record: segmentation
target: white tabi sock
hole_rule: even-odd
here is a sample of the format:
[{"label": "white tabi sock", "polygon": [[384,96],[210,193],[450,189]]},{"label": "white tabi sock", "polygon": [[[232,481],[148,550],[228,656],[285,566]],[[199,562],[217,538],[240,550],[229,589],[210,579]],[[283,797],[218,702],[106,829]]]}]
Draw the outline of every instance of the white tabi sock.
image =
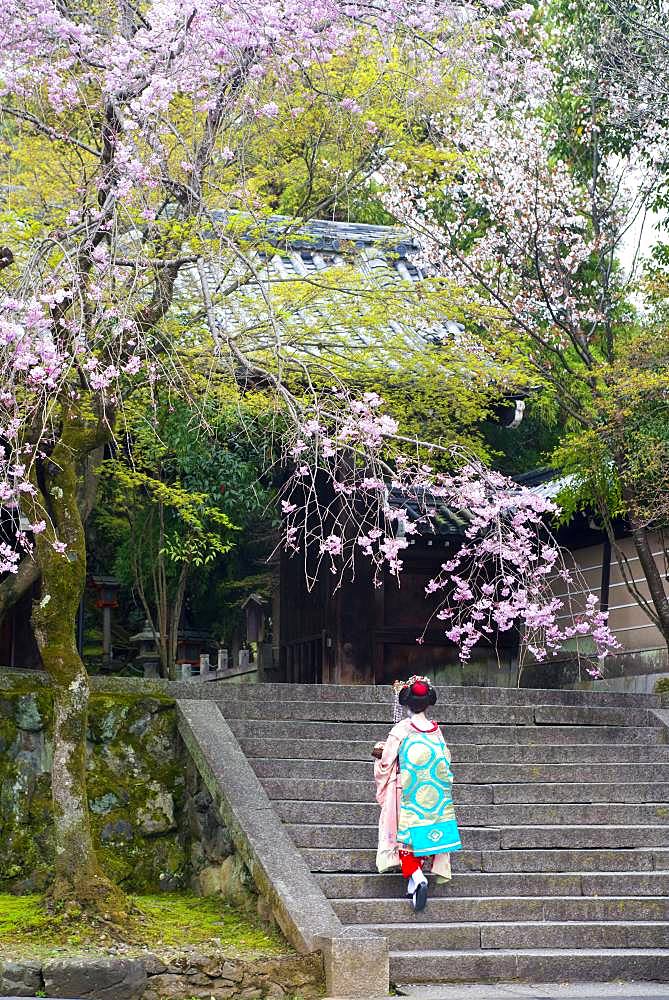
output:
[{"label": "white tabi sock", "polygon": [[408,883],[408,893],[412,895],[420,884],[427,882],[427,880],[422,870],[418,869],[410,876]]}]

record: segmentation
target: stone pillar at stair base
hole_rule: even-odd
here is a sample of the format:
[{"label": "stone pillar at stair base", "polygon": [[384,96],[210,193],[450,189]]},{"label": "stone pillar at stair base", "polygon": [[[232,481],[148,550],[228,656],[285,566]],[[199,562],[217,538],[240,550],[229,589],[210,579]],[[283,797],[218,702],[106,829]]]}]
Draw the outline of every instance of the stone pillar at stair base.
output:
[{"label": "stone pillar at stair base", "polygon": [[323,937],[318,941],[323,952],[327,995],[331,999],[387,997],[389,980],[389,953],[386,939],[357,927],[346,927],[340,935]]}]

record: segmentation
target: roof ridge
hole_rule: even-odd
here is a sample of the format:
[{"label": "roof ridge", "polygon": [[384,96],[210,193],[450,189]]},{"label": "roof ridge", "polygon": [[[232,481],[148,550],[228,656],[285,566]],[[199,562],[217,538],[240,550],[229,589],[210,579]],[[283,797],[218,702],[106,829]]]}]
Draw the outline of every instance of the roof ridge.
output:
[{"label": "roof ridge", "polygon": [[[408,232],[400,227],[348,221],[321,219],[309,219],[305,221],[289,216],[273,215],[258,219],[248,214],[249,226],[266,227],[268,237],[277,237],[280,241],[285,240],[287,248],[296,249],[303,245],[313,249],[337,249],[344,243],[354,243],[360,246],[367,246],[383,242],[392,243],[394,250],[401,256],[406,255],[407,251],[417,249],[415,238]],[[221,220],[234,217],[229,213],[222,210],[211,213],[213,217]],[[234,218],[239,219],[240,215],[235,213]]]}]

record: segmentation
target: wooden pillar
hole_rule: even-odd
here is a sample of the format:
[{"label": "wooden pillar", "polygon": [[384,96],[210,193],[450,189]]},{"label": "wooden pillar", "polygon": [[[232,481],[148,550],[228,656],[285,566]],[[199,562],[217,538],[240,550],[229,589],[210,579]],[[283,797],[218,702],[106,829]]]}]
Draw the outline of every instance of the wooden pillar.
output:
[{"label": "wooden pillar", "polygon": [[357,567],[355,580],[346,582],[336,593],[336,625],[334,659],[335,684],[374,684],[373,643],[374,628],[373,587],[370,567],[361,561]]},{"label": "wooden pillar", "polygon": [[381,586],[374,589],[374,624],[372,658],[374,679],[375,684],[385,684],[385,646],[381,634],[385,626],[385,573]]}]

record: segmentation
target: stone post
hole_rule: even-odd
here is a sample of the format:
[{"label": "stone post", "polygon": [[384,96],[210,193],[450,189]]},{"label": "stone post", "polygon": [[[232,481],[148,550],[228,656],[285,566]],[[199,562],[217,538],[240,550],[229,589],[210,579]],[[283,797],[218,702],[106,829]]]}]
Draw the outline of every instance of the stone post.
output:
[{"label": "stone post", "polygon": [[362,998],[387,997],[389,988],[389,953],[387,940],[362,928],[352,927],[345,927],[340,935],[323,937],[320,942],[323,955],[327,997],[334,998]]}]

